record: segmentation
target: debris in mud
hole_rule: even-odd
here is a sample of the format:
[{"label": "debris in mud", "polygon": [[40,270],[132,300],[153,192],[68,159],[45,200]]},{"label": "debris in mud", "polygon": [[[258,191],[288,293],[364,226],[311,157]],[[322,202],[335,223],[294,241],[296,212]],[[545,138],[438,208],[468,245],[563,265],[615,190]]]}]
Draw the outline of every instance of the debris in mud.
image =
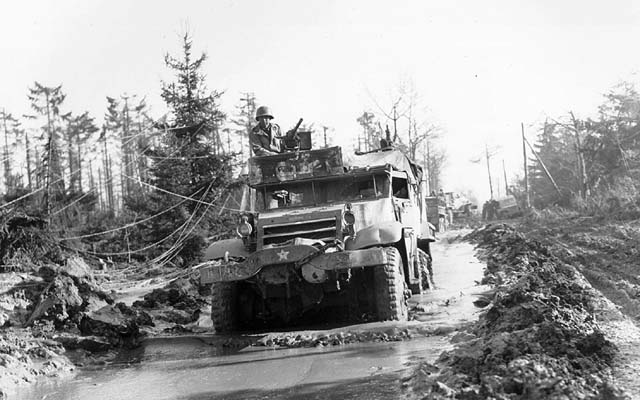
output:
[{"label": "debris in mud", "polygon": [[67,356],[66,349],[73,353],[86,352],[89,361],[93,352],[97,355],[106,354],[112,349],[123,346],[130,347],[137,345],[142,335],[138,327],[152,322],[150,318],[144,311],[133,310],[123,304],[113,305],[114,299],[102,289],[94,277],[93,270],[80,258],[73,256],[58,265],[38,259],[39,265],[32,263],[29,272],[19,272],[1,273],[0,283],[0,387],[7,389],[20,382],[30,382],[41,376],[52,377],[73,370],[73,364]]},{"label": "debris in mud", "polygon": [[303,333],[269,334],[258,340],[254,345],[258,346],[295,348],[302,347],[318,347],[334,345],[340,345],[363,342],[384,342],[401,341],[411,339],[412,334],[408,329],[390,328],[392,329],[359,331],[352,332],[348,331],[343,332],[323,333],[319,332]]},{"label": "debris in mud", "polygon": [[486,308],[479,321],[462,336],[456,335],[456,348],[440,355],[436,371],[431,367],[427,375],[419,365],[406,383],[413,391],[429,398],[502,399],[565,398],[569,399],[600,398],[623,399],[624,395],[613,383],[611,370],[617,349],[605,336],[596,322],[600,296],[573,266],[564,263],[553,255],[549,248],[517,231],[509,225],[490,225],[467,236],[478,244],[480,257],[486,260],[487,266],[483,282],[493,284],[496,291],[486,298]]},{"label": "debris in mud", "polygon": [[186,325],[195,323],[199,320],[202,307],[207,303],[206,297],[206,293],[200,293],[199,282],[195,281],[190,278],[180,278],[170,282],[166,287],[155,289],[151,292],[145,295],[142,300],[135,301],[131,308],[135,310],[143,310],[151,319],[175,325],[163,328],[163,332],[168,333],[178,333],[185,330],[189,331],[192,329]]}]

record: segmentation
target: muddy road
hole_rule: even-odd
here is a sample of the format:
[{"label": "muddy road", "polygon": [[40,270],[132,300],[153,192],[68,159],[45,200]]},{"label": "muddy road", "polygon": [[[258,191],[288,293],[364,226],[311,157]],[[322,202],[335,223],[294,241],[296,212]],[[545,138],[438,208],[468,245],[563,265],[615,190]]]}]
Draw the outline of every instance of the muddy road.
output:
[{"label": "muddy road", "polygon": [[[476,284],[481,280],[484,265],[474,258],[472,244],[449,240],[463,232],[451,232],[433,246],[436,289],[410,300],[412,320],[404,323],[395,322],[373,323],[327,328],[313,327],[309,330],[251,335],[217,336],[211,334],[149,338],[138,349],[120,354],[114,362],[99,368],[81,369],[75,376],[55,382],[42,383],[29,387],[21,387],[8,398],[31,399],[184,399],[359,398],[383,399],[397,397],[403,390],[403,376],[418,362],[433,362],[442,352],[450,347],[450,340],[458,327],[476,319],[479,311],[473,304],[476,294],[488,289]],[[280,343],[293,343],[301,338],[326,338],[325,344],[313,347],[291,348],[273,345]],[[351,338],[350,344],[342,344],[341,338]]]}]

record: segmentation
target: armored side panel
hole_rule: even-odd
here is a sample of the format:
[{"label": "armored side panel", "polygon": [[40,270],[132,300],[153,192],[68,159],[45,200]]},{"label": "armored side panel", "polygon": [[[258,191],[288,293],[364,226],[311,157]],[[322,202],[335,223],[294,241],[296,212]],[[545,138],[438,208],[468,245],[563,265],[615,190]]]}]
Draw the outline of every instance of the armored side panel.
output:
[{"label": "armored side panel", "polygon": [[249,181],[250,185],[257,185],[302,179],[312,177],[342,174],[344,171],[341,148],[337,146],[323,149],[282,153],[274,155],[254,157],[249,159]]}]

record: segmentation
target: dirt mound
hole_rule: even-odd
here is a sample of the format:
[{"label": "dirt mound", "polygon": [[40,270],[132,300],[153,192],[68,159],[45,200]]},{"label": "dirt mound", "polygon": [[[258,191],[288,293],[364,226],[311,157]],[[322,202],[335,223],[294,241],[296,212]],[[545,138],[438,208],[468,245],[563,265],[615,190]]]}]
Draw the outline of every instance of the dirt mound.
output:
[{"label": "dirt mound", "polygon": [[466,237],[479,245],[479,257],[488,262],[483,282],[492,284],[496,288],[484,314],[453,350],[442,354],[436,366],[420,365],[408,380],[409,386],[426,394],[428,398],[503,399],[565,398],[570,399],[597,398],[624,398],[621,390],[616,387],[611,376],[611,369],[618,349],[604,336],[596,321],[603,304],[601,297],[575,268],[556,258],[548,247],[507,225],[499,224],[475,231]]},{"label": "dirt mound", "polygon": [[[139,327],[150,322],[150,317],[141,311],[132,309],[122,304],[115,305],[112,296],[102,290],[94,278],[92,269],[80,258],[70,256],[63,265],[47,264],[42,266],[34,273],[20,272],[0,273],[0,387],[6,389],[20,382],[31,382],[37,377],[53,377],[71,370],[74,366],[66,356],[72,356],[77,362],[84,363],[96,353],[95,359],[114,356],[111,351],[119,347],[136,347],[142,335]],[[65,349],[73,351],[68,353]]]},{"label": "dirt mound", "polygon": [[[91,270],[80,258],[70,258],[64,267],[52,266],[42,267],[39,271],[45,286],[36,299],[34,310],[24,325],[28,326],[50,322],[57,332],[61,332],[86,336],[99,336],[113,347],[132,347],[137,345],[141,334],[138,326],[149,322],[149,318],[140,312],[133,310],[123,304],[113,305],[113,298],[99,288],[94,279]],[[86,341],[79,340],[74,345],[79,346]],[[62,339],[63,343],[69,343],[68,339]],[[95,350],[95,345],[90,347]]]}]

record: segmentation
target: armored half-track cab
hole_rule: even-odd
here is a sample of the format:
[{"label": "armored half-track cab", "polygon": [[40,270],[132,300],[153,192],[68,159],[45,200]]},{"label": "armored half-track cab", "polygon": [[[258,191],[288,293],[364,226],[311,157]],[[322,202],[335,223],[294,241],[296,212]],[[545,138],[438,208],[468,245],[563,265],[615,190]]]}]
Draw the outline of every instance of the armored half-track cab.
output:
[{"label": "armored half-track cab", "polygon": [[205,257],[210,262],[200,270],[202,283],[212,283],[212,317],[216,331],[227,331],[242,328],[256,328],[271,320],[286,324],[308,313],[334,309],[336,315],[381,320],[407,318],[406,298],[413,293],[418,293],[432,286],[430,244],[433,240],[433,226],[428,223],[421,168],[410,160],[400,151],[391,147],[354,156],[344,161],[340,146],[314,150],[302,150],[251,158],[249,162],[249,182],[251,193],[248,210],[239,216],[236,231],[238,237],[214,243],[207,250]]}]

